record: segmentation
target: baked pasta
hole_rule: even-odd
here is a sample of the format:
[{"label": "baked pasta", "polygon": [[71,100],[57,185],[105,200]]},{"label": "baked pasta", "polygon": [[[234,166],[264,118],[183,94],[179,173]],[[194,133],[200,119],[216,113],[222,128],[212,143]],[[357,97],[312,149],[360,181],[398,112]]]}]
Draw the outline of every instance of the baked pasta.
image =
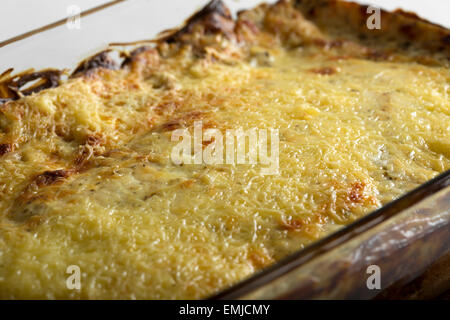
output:
[{"label": "baked pasta", "polygon": [[[222,2],[214,0],[177,30],[167,32],[151,44],[123,54],[125,58],[118,64],[107,50],[81,63],[68,79],[61,80],[61,71],[49,70],[12,76],[10,70],[1,76],[0,137],[0,299],[194,299],[206,297],[237,282],[393,200],[450,168],[450,70],[450,31],[405,12],[381,12],[382,30],[368,30],[366,7],[339,1],[284,1],[243,11],[234,20]],[[223,133],[235,129],[272,129],[278,132],[277,172],[262,175],[263,163],[242,164],[216,163],[175,163],[170,155],[178,143],[172,138],[175,130],[192,133],[196,123]],[[80,289],[67,287],[68,267],[76,265],[81,272]],[[200,151],[217,144],[215,139],[202,139]],[[22,90],[27,82],[38,79],[37,84]]]}]

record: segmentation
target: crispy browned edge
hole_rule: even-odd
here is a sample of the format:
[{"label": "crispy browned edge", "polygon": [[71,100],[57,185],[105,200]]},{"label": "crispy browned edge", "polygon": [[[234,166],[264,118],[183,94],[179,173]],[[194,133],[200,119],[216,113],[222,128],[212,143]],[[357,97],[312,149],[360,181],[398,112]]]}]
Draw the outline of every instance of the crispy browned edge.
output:
[{"label": "crispy browned edge", "polygon": [[[324,31],[332,35],[336,30],[345,31],[345,38],[362,43],[367,46],[400,51],[408,51],[411,47],[422,48],[426,54],[443,53],[446,60],[450,61],[450,30],[421,18],[414,13],[397,10],[393,12],[382,10],[382,30],[370,30],[365,27],[365,22],[368,16],[367,11],[367,6],[339,0],[280,0],[280,2],[289,1],[307,18],[314,22]],[[195,25],[201,24],[208,33],[221,33],[227,35],[233,32],[234,22],[229,10],[221,0],[212,0],[202,9],[193,15],[179,28],[167,31],[164,36],[151,41],[157,44],[168,43],[183,43],[193,31]],[[62,82],[61,77],[65,72],[54,69],[49,69],[38,71],[31,70],[12,75],[13,69],[7,69],[0,77],[0,104],[50,88],[58,87]],[[145,49],[145,47],[140,47],[127,55],[122,52],[120,53],[127,56],[121,65],[109,57],[110,49],[100,52],[80,62],[69,77],[76,77],[88,74],[97,68],[114,69],[119,69],[128,63],[136,53]],[[35,80],[39,80],[25,90],[21,88]],[[390,48],[383,48],[383,44],[389,43],[394,46]]]},{"label": "crispy browned edge", "polygon": [[[55,69],[47,69],[39,71],[35,71],[32,69],[16,74],[12,74],[13,69],[11,68],[0,74],[0,105],[8,101],[17,100],[24,96],[41,91],[45,89],[57,87],[62,83],[61,77],[65,72]],[[207,32],[213,33],[228,32],[230,24],[234,24],[230,11],[221,0],[212,0],[202,9],[187,19],[183,26],[176,29],[170,30],[163,36],[157,39],[150,41],[156,44],[182,42],[182,36],[190,33],[195,25],[202,24]],[[95,70],[99,68],[110,69],[118,69],[128,64],[136,54],[146,49],[148,47],[139,47],[130,53],[120,52],[121,56],[126,56],[121,65],[111,58],[109,54],[112,50],[108,49],[95,54],[80,62],[70,76],[72,78],[84,75],[88,75]],[[24,90],[20,89],[28,83],[36,80],[38,81]]]},{"label": "crispy browned edge", "polygon": [[450,30],[444,27],[421,18],[417,14],[399,9],[392,12],[381,9],[381,29],[369,30],[366,25],[367,18],[371,15],[367,11],[369,5],[363,5],[352,2],[346,2],[339,0],[293,0],[294,6],[301,11],[303,15],[331,35],[338,31],[343,32],[353,40],[358,41],[364,44],[369,44],[387,45],[391,41],[396,50],[408,50],[413,47],[422,49],[430,54],[435,53],[445,53],[448,60],[450,57]]}]

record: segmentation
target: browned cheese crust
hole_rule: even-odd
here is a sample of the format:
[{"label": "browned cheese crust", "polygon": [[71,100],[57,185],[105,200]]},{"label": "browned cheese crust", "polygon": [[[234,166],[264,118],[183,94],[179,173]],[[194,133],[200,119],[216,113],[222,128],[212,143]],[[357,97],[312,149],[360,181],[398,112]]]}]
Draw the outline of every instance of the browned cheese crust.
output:
[{"label": "browned cheese crust", "polygon": [[[365,215],[450,168],[449,95],[450,31],[405,12],[382,12],[382,30],[368,30],[366,6],[334,0],[285,0],[239,12],[235,20],[221,1],[213,0],[180,28],[163,33],[159,39],[121,55],[121,61],[114,60],[109,49],[81,62],[66,80],[62,71],[50,69],[13,75],[11,69],[0,75],[0,298],[202,298],[235,283],[291,253]],[[195,122],[202,120],[203,129],[276,128],[280,133],[279,175],[261,176],[258,166],[207,165],[177,165],[169,160],[174,143],[170,135],[180,127],[192,131]],[[66,289],[66,267],[77,264],[83,272],[81,291]],[[204,149],[215,142],[203,141]]]}]

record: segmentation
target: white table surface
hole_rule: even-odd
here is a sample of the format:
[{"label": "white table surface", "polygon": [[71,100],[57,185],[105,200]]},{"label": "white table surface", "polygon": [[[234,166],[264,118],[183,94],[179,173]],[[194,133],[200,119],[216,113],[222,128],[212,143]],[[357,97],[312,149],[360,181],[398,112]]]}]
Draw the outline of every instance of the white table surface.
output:
[{"label": "white table surface", "polygon": [[[79,61],[88,55],[104,48],[111,42],[122,42],[152,38],[160,31],[176,26],[192,13],[206,4],[209,0],[129,0],[82,18],[81,23],[81,28],[70,30],[64,25],[15,43],[10,44],[0,48],[0,71],[12,66],[18,71],[32,67],[39,69],[51,66],[59,68],[74,67],[73,62]],[[0,42],[67,17],[67,8],[75,4],[83,11],[113,1],[107,0],[0,0]],[[414,12],[427,19],[450,28],[450,0],[363,0],[358,2],[379,6],[389,10],[400,8]],[[223,0],[233,11],[254,6],[264,0]],[[121,25],[115,24],[119,20]],[[103,27],[108,24],[108,28]]]}]

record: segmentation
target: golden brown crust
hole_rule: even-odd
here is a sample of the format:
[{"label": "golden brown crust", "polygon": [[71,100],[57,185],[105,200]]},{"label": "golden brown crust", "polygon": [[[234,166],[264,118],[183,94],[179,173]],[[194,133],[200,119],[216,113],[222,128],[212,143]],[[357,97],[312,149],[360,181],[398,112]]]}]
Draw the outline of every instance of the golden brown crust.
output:
[{"label": "golden brown crust", "polygon": [[334,37],[343,37],[376,48],[381,48],[408,54],[412,53],[414,49],[420,49],[419,54],[424,55],[437,55],[437,58],[449,61],[450,57],[450,44],[448,40],[450,36],[450,30],[421,18],[414,13],[397,10],[390,12],[385,10],[381,10],[381,29],[376,29],[370,30],[366,24],[368,18],[371,14],[367,12],[368,6],[355,3],[335,0],[294,0],[294,4],[305,16],[316,24],[328,34]]},{"label": "golden brown crust", "polygon": [[[126,53],[123,63],[112,58],[118,52],[103,52],[83,62],[60,87],[4,104],[0,108],[0,142],[5,154],[2,158],[3,223],[25,233],[45,232],[44,239],[56,247],[51,252],[67,252],[76,243],[80,266],[90,274],[85,243],[95,243],[96,261],[104,253],[102,265],[126,261],[109,271],[99,289],[88,289],[76,297],[124,297],[130,293],[140,297],[199,297],[232,283],[330,232],[355,220],[450,167],[446,154],[445,118],[438,112],[447,113],[445,80],[449,70],[418,65],[414,58],[361,43],[356,39],[335,36],[306,17],[288,1],[261,5],[254,9],[241,12],[235,22],[219,1],[214,1],[177,31],[154,42],[155,46],[145,46]],[[212,128],[222,132],[242,126],[246,128],[268,126],[281,129],[280,175],[272,178],[262,177],[257,170],[243,166],[198,166],[199,170],[171,161],[174,129],[194,130],[201,119],[203,129]],[[43,296],[43,291],[22,291],[14,277],[6,274],[0,296]],[[3,265],[16,266],[14,255],[44,250],[48,245],[30,238],[32,249],[26,251],[10,249]],[[200,270],[187,269],[184,279],[166,280],[174,275],[172,266],[199,266]],[[139,265],[146,265],[139,273],[149,275],[150,282],[142,283],[131,271]],[[71,231],[77,228],[87,232],[69,241]],[[66,288],[54,288],[55,297],[67,297]],[[60,263],[72,259],[68,254],[51,260]],[[134,235],[140,235],[136,250],[130,250]],[[3,246],[12,249],[17,242],[11,237]],[[201,147],[209,150],[213,139],[205,139]],[[415,74],[416,82],[405,85],[404,80]],[[105,239],[100,233],[110,229],[111,238]],[[160,246],[151,245],[155,239],[164,239]],[[390,59],[400,63],[367,61]],[[200,223],[205,217],[209,221],[206,229]],[[171,283],[177,283],[177,293],[170,289]],[[35,283],[21,279],[18,283],[25,285]],[[138,256],[130,257],[130,251],[139,252]]]},{"label": "golden brown crust", "polygon": [[[413,55],[417,62],[427,64],[448,64],[450,60],[450,30],[421,18],[414,13],[401,10],[390,12],[381,9],[382,26],[380,30],[369,30],[366,26],[368,6],[339,0],[281,0],[273,5],[262,4],[256,8],[239,12],[237,21],[233,20],[229,10],[221,0],[212,0],[209,4],[189,18],[182,27],[164,32],[160,38],[154,40],[159,51],[169,44],[174,45],[189,43],[201,53],[209,41],[210,36],[218,33],[229,39],[235,39],[240,42],[251,42],[263,27],[278,33],[286,41],[291,41],[294,46],[307,42],[330,49],[348,47],[349,51],[359,51],[361,55],[369,59],[382,60],[391,59],[393,53]],[[51,69],[35,72],[31,70],[12,76],[12,68],[0,75],[0,104],[49,88],[60,85],[62,71]],[[98,69],[115,69],[128,66],[146,51],[153,50],[149,45],[135,49],[130,55],[121,54],[126,57],[120,65],[110,57],[111,50],[102,51],[82,61],[73,72],[71,77],[89,74]],[[25,84],[36,79],[42,80],[26,90],[20,90]],[[292,10],[294,6],[298,11]]]},{"label": "golden brown crust", "polygon": [[63,179],[68,177],[70,173],[70,171],[66,170],[54,170],[52,171],[46,171],[41,174],[38,175],[34,180],[37,186],[48,186],[53,184]]}]

